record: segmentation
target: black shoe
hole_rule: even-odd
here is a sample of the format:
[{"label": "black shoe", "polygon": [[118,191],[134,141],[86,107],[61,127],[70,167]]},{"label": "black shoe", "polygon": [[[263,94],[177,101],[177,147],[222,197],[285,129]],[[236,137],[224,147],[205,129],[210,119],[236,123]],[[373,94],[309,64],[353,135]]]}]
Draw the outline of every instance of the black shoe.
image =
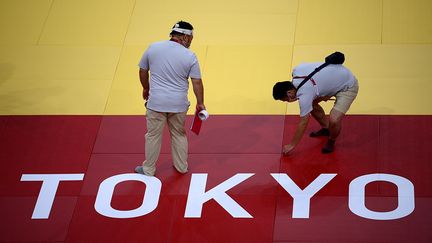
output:
[{"label": "black shoe", "polygon": [[316,137],[325,136],[329,136],[330,134],[329,129],[327,128],[321,128],[321,129],[315,132],[311,132],[310,135],[310,137]]},{"label": "black shoe", "polygon": [[322,149],[321,152],[324,154],[332,153],[334,150],[335,141],[334,140],[330,140],[330,138]]},{"label": "black shoe", "polygon": [[135,171],[135,173],[141,174],[145,174],[142,166],[137,166],[134,171]]}]

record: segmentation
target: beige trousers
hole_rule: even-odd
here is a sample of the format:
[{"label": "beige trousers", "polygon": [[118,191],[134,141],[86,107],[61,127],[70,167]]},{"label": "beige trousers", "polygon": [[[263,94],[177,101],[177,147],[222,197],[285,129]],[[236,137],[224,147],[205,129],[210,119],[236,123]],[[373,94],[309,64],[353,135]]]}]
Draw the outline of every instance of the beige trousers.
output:
[{"label": "beige trousers", "polygon": [[346,114],[356,97],[358,93],[359,89],[358,81],[356,80],[354,86],[345,91],[341,92],[340,92],[335,95],[336,96],[336,100],[333,108],[338,111],[339,111],[344,114]]},{"label": "beige trousers", "polygon": [[165,124],[168,123],[171,139],[171,145],[173,164],[176,169],[181,173],[186,173],[188,166],[187,160],[188,154],[188,143],[185,128],[184,128],[187,112],[177,113],[163,113],[147,109],[146,115],[147,123],[147,132],[145,136],[145,153],[146,159],[143,163],[144,174],[154,176],[156,169],[156,163],[159,156],[162,143],[162,135]]}]

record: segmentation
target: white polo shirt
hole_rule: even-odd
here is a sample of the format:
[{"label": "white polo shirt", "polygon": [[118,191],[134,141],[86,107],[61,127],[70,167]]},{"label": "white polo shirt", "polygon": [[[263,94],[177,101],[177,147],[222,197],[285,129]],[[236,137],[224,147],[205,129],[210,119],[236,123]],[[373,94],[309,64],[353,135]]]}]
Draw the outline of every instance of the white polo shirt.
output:
[{"label": "white polo shirt", "polygon": [[146,70],[150,70],[150,78],[149,82],[150,86],[149,98],[147,104],[147,108],[155,111],[175,113],[187,111],[190,104],[187,98],[189,86],[188,77],[200,79],[201,75],[199,64],[195,54],[187,48],[176,42],[168,40],[154,43],[150,45],[143,55],[139,63],[139,68]]},{"label": "white polo shirt", "polygon": [[[356,80],[355,76],[353,75],[351,71],[342,65],[330,64],[319,71],[309,80],[297,91],[297,96],[300,108],[300,116],[302,117],[308,115],[313,109],[312,103],[316,98],[328,96],[333,96],[340,91],[344,91],[350,88],[355,84]],[[323,63],[303,63],[295,67],[292,72],[293,80],[293,84],[296,88],[304,79],[307,76]]]}]

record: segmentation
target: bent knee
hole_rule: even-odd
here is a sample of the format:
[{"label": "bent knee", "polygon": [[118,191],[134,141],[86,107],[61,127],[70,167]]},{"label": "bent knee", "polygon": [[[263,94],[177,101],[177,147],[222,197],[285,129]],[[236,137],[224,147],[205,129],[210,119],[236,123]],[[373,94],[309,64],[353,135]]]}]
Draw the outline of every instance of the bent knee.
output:
[{"label": "bent knee", "polygon": [[342,119],[344,115],[345,114],[335,109],[332,109],[329,116],[329,122],[333,123],[337,123],[341,122]]}]

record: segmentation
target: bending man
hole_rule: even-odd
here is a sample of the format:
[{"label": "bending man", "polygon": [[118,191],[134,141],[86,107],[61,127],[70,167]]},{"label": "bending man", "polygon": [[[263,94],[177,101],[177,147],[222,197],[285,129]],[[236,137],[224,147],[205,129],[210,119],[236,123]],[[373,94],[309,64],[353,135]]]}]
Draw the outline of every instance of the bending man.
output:
[{"label": "bending man", "polygon": [[[304,63],[294,68],[292,74],[293,80],[276,83],[273,88],[273,96],[275,100],[279,100],[287,102],[293,102],[298,101],[300,108],[300,120],[294,136],[289,144],[285,145],[283,149],[284,154],[290,153],[297,145],[303,136],[309,121],[310,114],[321,125],[321,129],[310,134],[311,137],[328,136],[327,142],[322,149],[322,153],[329,153],[333,152],[336,140],[341,130],[341,122],[343,117],[349,109],[357,95],[359,87],[357,80],[350,70],[340,64],[330,64],[319,71],[298,90],[296,89],[302,81],[319,66],[324,63]],[[335,95],[336,100],[328,118],[327,118],[323,109],[319,103],[328,100]]]}]

